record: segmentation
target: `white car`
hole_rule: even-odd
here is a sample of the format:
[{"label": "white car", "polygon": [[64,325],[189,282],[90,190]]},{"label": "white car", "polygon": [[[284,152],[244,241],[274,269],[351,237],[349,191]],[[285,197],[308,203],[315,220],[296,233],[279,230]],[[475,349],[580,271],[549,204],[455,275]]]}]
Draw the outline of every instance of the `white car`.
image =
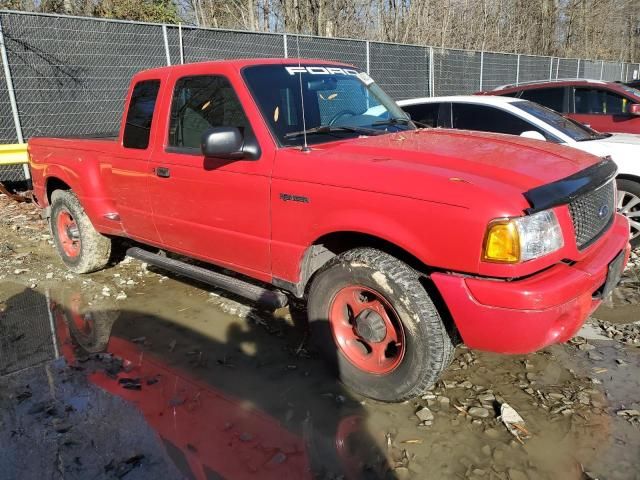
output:
[{"label": "white car", "polygon": [[536,103],[516,98],[492,96],[451,96],[447,97],[420,98],[398,101],[398,105],[410,114],[412,120],[431,127],[452,128],[510,134],[557,143],[582,150],[602,157],[609,156],[618,164],[618,210],[629,218],[631,227],[631,242],[633,247],[640,246],[640,135],[628,134],[602,134]]}]

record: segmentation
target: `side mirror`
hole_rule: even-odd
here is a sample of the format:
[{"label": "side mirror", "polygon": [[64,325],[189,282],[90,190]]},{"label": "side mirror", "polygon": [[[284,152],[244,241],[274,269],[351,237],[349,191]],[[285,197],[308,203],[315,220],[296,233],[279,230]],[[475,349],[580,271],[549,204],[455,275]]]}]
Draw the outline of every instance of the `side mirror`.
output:
[{"label": "side mirror", "polygon": [[640,104],[630,104],[628,109],[628,113],[631,115],[636,116],[640,116]]},{"label": "side mirror", "polygon": [[201,138],[201,150],[205,158],[217,158],[233,160],[246,159],[257,159],[260,155],[260,149],[255,138],[252,134],[245,137],[238,127],[215,127],[209,129],[204,132]]},{"label": "side mirror", "polygon": [[538,140],[545,141],[547,140],[540,132],[536,131],[525,131],[520,134],[521,137]]}]

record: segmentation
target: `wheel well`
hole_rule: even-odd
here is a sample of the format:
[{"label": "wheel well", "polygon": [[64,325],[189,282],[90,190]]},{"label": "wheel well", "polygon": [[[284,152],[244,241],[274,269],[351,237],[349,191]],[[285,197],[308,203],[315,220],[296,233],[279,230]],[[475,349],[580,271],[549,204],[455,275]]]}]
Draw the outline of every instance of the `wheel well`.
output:
[{"label": "wheel well", "polygon": [[395,257],[421,272],[428,273],[430,268],[415,256],[398,246],[386,240],[375,236],[357,232],[335,232],[318,238],[306,251],[301,264],[300,279],[296,289],[300,296],[305,293],[312,277],[328,262],[337,255],[355,248],[371,247],[385,252]]},{"label": "wheel well", "polygon": [[623,179],[633,181],[640,184],[640,177],[634,175],[628,174],[620,174],[618,175],[617,175],[616,179]]},{"label": "wheel well", "polygon": [[55,177],[47,179],[46,188],[46,194],[47,202],[50,206],[51,202],[51,197],[52,193],[56,190],[71,190],[70,186],[61,180]]}]

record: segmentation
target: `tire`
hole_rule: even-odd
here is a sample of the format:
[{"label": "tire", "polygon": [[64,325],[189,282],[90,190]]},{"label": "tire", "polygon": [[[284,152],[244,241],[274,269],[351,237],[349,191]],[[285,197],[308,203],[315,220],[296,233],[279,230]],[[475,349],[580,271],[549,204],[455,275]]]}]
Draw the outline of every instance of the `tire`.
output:
[{"label": "tire", "polygon": [[[640,200],[640,183],[632,180],[624,179],[617,179],[618,201],[617,207],[619,212],[624,215],[632,222],[630,226],[631,228],[630,242],[633,250],[640,246],[640,203],[635,204],[635,200]],[[637,215],[633,217],[629,217],[629,213]]]},{"label": "tire", "polygon": [[79,274],[94,272],[106,266],[109,260],[111,251],[111,240],[96,231],[77,198],[71,191],[61,190],[55,190],[51,198],[51,207],[50,228],[58,252],[63,262],[69,270]]},{"label": "tire", "polygon": [[386,402],[400,402],[423,394],[436,382],[453,358],[454,347],[439,312],[419,279],[418,273],[407,265],[389,254],[370,248],[360,248],[343,253],[332,260],[314,279],[309,292],[308,309],[312,341],[335,368],[341,381],[349,388],[367,397]]}]

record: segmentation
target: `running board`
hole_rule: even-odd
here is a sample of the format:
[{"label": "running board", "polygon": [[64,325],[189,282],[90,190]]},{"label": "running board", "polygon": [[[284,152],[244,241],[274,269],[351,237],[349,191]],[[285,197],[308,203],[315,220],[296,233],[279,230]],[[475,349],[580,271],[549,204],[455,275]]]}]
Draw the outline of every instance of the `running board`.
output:
[{"label": "running board", "polygon": [[137,247],[127,249],[127,255],[152,265],[192,279],[206,284],[220,288],[257,303],[276,309],[287,305],[288,299],[284,293],[268,289],[219,273],[197,266],[149,252]]}]

